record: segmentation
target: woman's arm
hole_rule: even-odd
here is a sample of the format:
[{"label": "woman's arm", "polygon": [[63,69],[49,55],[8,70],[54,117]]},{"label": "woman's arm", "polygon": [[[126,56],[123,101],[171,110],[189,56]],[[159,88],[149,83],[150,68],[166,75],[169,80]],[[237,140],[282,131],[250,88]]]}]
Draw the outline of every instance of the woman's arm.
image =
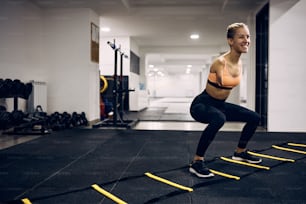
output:
[{"label": "woman's arm", "polygon": [[219,86],[223,86],[223,81],[222,77],[223,75],[223,71],[225,64],[224,60],[222,60],[219,58],[215,60],[211,66],[210,71],[210,72],[215,73],[216,73],[216,77],[217,83]]}]

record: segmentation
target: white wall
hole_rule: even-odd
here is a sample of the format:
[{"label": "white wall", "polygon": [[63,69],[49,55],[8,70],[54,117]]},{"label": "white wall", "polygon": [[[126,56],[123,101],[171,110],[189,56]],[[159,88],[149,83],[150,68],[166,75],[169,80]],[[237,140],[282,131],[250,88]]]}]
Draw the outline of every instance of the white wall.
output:
[{"label": "white wall", "polygon": [[136,42],[131,38],[130,43],[130,48],[132,52],[140,58],[139,67],[140,65],[139,69],[140,73],[138,74],[131,72],[130,71],[129,85],[130,89],[135,90],[129,93],[130,104],[129,102],[130,111],[139,111],[144,109],[148,107],[149,105],[148,91],[147,91],[145,85],[143,90],[143,87],[141,91],[140,86],[141,82],[144,86],[145,84],[145,56],[141,54],[138,46]]},{"label": "white wall", "polygon": [[88,9],[52,9],[44,12],[44,27],[45,61],[45,66],[48,71],[48,110],[51,112],[57,111],[61,112],[65,111],[70,112],[74,111],[78,112],[85,111],[89,120],[99,119],[98,113],[99,95],[99,75],[98,64],[91,62],[90,53],[90,44],[91,34],[90,36],[91,21],[98,25],[98,18]]},{"label": "white wall", "polygon": [[199,94],[201,89],[200,86],[200,73],[193,73],[195,74],[184,75],[186,74],[179,75],[181,74],[173,75],[157,76],[147,77],[147,86],[150,93],[150,97],[193,97],[198,94]]},{"label": "white wall", "polygon": [[0,56],[1,78],[17,78],[24,82],[31,80],[47,82],[48,92],[48,114],[56,111],[79,112],[84,111],[90,121],[99,118],[99,72],[98,65],[90,61],[90,21],[99,25],[99,18],[95,13],[88,9],[66,9],[42,10],[27,1],[22,1],[18,3],[13,3],[7,2],[2,4],[0,10],[0,26],[1,30],[0,35]]},{"label": "white wall", "polygon": [[90,91],[89,86],[89,79],[97,78],[96,82],[98,78],[98,72],[97,65],[90,62],[90,22],[89,18],[91,13],[88,9],[54,9],[45,11],[44,18],[45,23],[44,30],[44,42],[46,46],[45,54],[45,66],[48,71],[48,108],[51,112],[58,111],[60,112],[65,111],[69,112],[74,111],[82,111],[89,112],[89,95]]},{"label": "white wall", "polygon": [[[100,76],[99,65],[90,61],[89,62],[87,61],[88,70],[87,75],[88,90],[88,96],[87,101],[88,103],[87,116],[90,121],[98,119],[100,119]],[[99,26],[99,17],[96,13],[91,10],[89,10],[88,17],[88,25],[86,26],[90,26],[92,22],[98,26]],[[88,56],[87,60],[91,59],[90,52],[90,46],[87,46],[88,51],[87,56]]]},{"label": "white wall", "polygon": [[[109,37],[103,37],[103,35],[100,39],[100,69],[101,75],[108,76],[110,76],[114,75],[114,50],[106,43],[109,42],[113,43],[113,42],[115,38],[115,44],[119,47],[120,45],[121,49],[120,50],[129,56],[130,52],[130,38],[128,37],[123,37],[119,36],[119,37],[115,36]],[[130,72],[130,59],[128,58],[129,59],[124,58],[123,61],[123,74],[124,76],[128,76]],[[119,76],[120,72],[120,56],[118,53],[117,58],[118,56],[117,65],[117,73]]]},{"label": "white wall", "polygon": [[[41,10],[27,2],[15,3],[1,2],[0,11],[0,78],[20,79],[23,82],[27,82],[34,78],[38,81],[46,81],[46,71],[40,67],[42,67],[42,63],[41,59],[42,53],[42,34],[41,36],[42,25]],[[8,112],[13,110],[13,98],[8,99],[2,99],[3,102],[7,107]],[[26,101],[22,99],[19,99],[18,109],[25,111],[26,109]]]},{"label": "white wall", "polygon": [[42,38],[42,27],[43,21],[40,9],[27,2],[23,2],[22,4],[2,3],[0,9],[0,62],[1,78],[19,79],[24,82],[34,79],[41,81],[46,81],[46,70],[42,68],[42,57],[43,53]]},{"label": "white wall", "polygon": [[129,78],[129,88],[135,91],[133,91],[129,93],[129,105],[130,111],[139,111],[149,106],[148,94],[147,90],[140,90],[140,84],[139,86],[140,80],[140,79],[139,75],[132,72],[131,71]]},{"label": "white wall", "polygon": [[[306,40],[305,36],[306,26],[305,16],[306,6],[306,1],[303,0],[299,1],[295,4],[288,6],[289,1],[271,0],[270,5],[269,55],[269,65],[268,116],[268,131],[275,131],[306,132],[306,108],[305,104],[306,98],[306,92],[304,89],[306,85],[305,80],[306,73],[305,64],[306,54],[305,50]],[[295,3],[297,1],[290,1]]]}]

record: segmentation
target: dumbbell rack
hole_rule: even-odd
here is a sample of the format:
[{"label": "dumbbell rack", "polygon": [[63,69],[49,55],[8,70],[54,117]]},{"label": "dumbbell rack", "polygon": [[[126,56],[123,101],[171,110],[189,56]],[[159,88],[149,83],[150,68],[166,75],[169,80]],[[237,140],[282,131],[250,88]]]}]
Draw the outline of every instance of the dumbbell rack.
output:
[{"label": "dumbbell rack", "polygon": [[[45,128],[45,120],[46,119],[42,118],[26,117],[28,118],[22,118],[24,122],[20,124],[12,124],[12,127],[7,127],[9,128],[2,133],[2,134],[15,135],[39,135],[48,134],[51,132]],[[28,96],[30,95],[32,91],[26,96],[22,96],[22,94],[14,94],[7,92],[9,93],[5,95],[0,97],[1,98],[13,98],[13,112],[15,112],[19,111],[18,104],[18,99],[21,98],[28,100]],[[34,126],[38,126],[37,125],[41,126],[42,127],[34,131]]]},{"label": "dumbbell rack", "polygon": [[[14,127],[13,128],[13,129],[9,131],[3,132],[3,134],[14,135],[41,135],[50,134],[50,132],[46,127],[45,123],[46,123],[45,118],[40,118],[33,116],[30,117],[28,116],[29,117],[22,119],[26,122]],[[17,111],[18,109],[18,97],[14,97],[14,111]],[[36,129],[34,127],[36,126],[40,126],[40,127]]]}]

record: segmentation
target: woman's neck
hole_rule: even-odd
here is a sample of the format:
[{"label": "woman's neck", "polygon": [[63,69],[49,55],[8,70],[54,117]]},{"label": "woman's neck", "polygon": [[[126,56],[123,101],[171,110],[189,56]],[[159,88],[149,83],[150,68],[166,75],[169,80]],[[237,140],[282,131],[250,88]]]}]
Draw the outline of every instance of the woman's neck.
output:
[{"label": "woman's neck", "polygon": [[233,50],[229,51],[223,56],[228,60],[233,64],[235,64],[239,63],[240,59],[241,53],[234,52]]}]

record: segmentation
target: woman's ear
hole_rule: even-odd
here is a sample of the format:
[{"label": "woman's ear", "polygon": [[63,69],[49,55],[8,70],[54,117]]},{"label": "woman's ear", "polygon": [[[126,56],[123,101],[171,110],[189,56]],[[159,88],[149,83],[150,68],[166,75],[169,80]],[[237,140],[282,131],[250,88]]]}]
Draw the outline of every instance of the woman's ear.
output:
[{"label": "woman's ear", "polygon": [[228,41],[228,45],[231,46],[233,45],[233,39],[232,38],[228,38],[227,41]]}]

